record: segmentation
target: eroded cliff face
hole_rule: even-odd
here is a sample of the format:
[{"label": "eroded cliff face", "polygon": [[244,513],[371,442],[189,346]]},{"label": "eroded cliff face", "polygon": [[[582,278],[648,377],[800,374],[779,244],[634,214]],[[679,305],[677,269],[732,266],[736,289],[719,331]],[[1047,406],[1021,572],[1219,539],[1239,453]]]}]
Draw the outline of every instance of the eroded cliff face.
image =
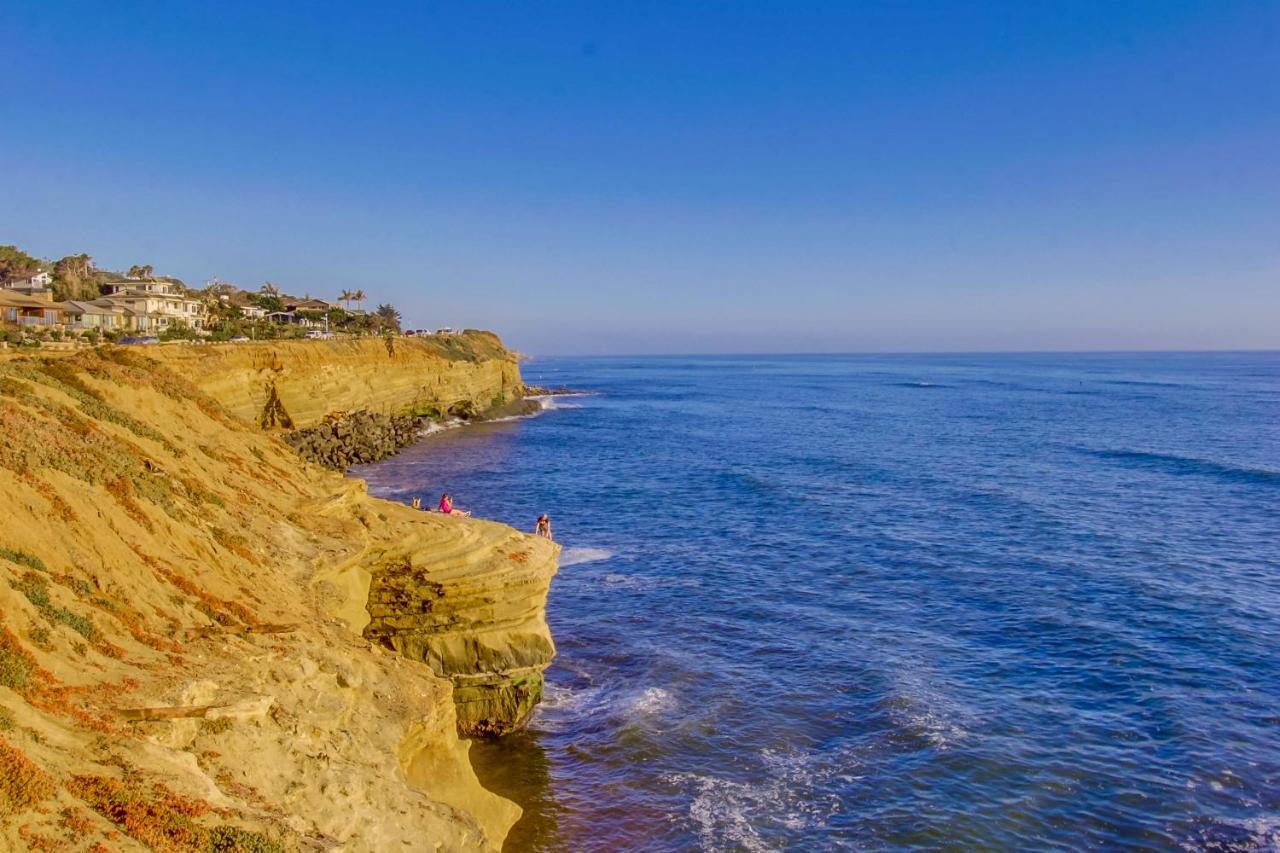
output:
[{"label": "eroded cliff face", "polygon": [[[431,515],[367,496],[362,483],[303,463],[283,444],[160,364],[171,358],[116,349],[59,358],[0,357],[0,849],[73,849],[279,850],[497,849],[519,814],[518,806],[481,788],[457,731],[500,731],[521,718],[552,650],[542,611],[555,563],[555,546],[496,524]],[[242,414],[255,407],[242,375],[231,381],[207,376],[204,386],[233,395]],[[185,373],[197,370],[184,354],[222,351],[208,347],[180,351]],[[389,651],[388,645],[424,660],[427,666]]]},{"label": "eroded cliff face", "polygon": [[[407,529],[372,561],[367,611],[371,618],[362,633],[412,659],[427,663],[433,671],[452,680],[460,729],[470,735],[502,735],[523,724],[542,697],[544,671],[556,654],[545,619],[547,551],[559,549],[545,540],[531,539],[500,525],[442,518],[455,524],[454,537],[447,549],[423,539],[417,529]],[[492,555],[481,567],[474,562],[475,554]]]},{"label": "eroded cliff face", "polygon": [[516,359],[494,334],[471,330],[463,335],[422,338],[367,338],[324,341],[289,341],[147,348],[143,353],[194,383],[238,417],[265,427],[302,428],[317,425],[330,413],[360,409],[391,414],[409,413],[441,415],[477,414],[518,397],[523,389]]}]

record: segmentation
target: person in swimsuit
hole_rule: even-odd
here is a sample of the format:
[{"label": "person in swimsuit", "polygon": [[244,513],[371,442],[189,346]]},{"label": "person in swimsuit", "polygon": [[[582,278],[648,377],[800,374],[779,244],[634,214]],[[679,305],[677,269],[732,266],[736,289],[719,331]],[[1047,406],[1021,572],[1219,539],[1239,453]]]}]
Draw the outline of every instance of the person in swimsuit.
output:
[{"label": "person in swimsuit", "polygon": [[548,514],[544,513],[537,519],[535,527],[534,534],[552,540],[553,537],[551,525]]},{"label": "person in swimsuit", "polygon": [[446,493],[442,496],[439,505],[439,511],[444,514],[453,515],[466,518],[470,516],[469,512],[455,508],[450,495]]}]

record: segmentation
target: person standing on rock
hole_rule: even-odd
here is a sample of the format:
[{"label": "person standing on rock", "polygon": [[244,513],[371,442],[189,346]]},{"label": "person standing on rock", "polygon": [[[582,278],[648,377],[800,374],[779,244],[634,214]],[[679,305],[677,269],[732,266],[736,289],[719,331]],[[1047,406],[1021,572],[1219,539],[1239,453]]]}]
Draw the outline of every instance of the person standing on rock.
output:
[{"label": "person standing on rock", "polygon": [[548,514],[544,513],[537,519],[535,527],[534,534],[548,539],[553,541],[553,536],[552,529]]},{"label": "person standing on rock", "polygon": [[444,514],[453,515],[461,517],[469,517],[472,513],[455,508],[450,495],[445,492],[440,500],[439,511]]}]

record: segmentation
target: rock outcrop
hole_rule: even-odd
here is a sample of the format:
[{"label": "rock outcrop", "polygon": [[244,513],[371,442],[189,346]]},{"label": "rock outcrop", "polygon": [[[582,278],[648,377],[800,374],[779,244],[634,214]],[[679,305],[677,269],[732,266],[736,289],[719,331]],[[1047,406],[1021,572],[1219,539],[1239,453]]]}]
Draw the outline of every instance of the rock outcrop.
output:
[{"label": "rock outcrop", "polygon": [[[543,695],[543,672],[556,654],[545,619],[548,567],[559,548],[546,540],[530,538],[500,525],[435,516],[440,522],[456,525],[457,536],[446,550],[423,541],[418,530],[407,529],[394,545],[383,549],[372,563],[367,610],[371,619],[362,634],[410,658],[427,663],[433,671],[452,680],[460,730],[469,735],[502,735],[523,724]],[[475,563],[475,554],[492,555],[482,567]]]},{"label": "rock outcrop", "polygon": [[[520,808],[480,787],[457,732],[503,732],[524,717],[553,649],[541,610],[555,566],[556,546],[493,523],[444,517],[368,497],[362,483],[307,464],[255,422],[236,417],[186,379],[212,353],[204,373],[230,369],[236,378],[203,375],[202,387],[231,395],[238,413],[254,418],[265,400],[260,382],[252,392],[233,348],[160,348],[180,355],[109,349],[61,357],[0,356],[0,782],[0,849],[201,849],[498,850]],[[291,378],[278,392],[282,408],[305,423],[329,406],[298,403],[298,365],[326,346],[308,341],[306,355],[281,357]],[[497,365],[448,368],[460,395],[465,370],[504,375]],[[354,375],[363,345],[337,375]],[[336,407],[366,407],[353,390]],[[414,380],[435,387],[429,373]]]},{"label": "rock outcrop", "polygon": [[344,471],[352,465],[372,463],[393,455],[417,441],[426,425],[421,418],[411,415],[389,415],[365,411],[331,414],[319,425],[282,434],[282,439],[305,459],[335,470]]},{"label": "rock outcrop", "polygon": [[[391,415],[368,411],[332,412],[317,426],[283,432],[280,437],[305,459],[334,470],[343,471],[353,465],[373,463],[394,455],[404,448],[417,442],[431,426],[440,423],[436,417],[415,414]],[[481,420],[528,415],[541,409],[541,405],[535,400],[519,398],[496,406],[465,420]]]}]

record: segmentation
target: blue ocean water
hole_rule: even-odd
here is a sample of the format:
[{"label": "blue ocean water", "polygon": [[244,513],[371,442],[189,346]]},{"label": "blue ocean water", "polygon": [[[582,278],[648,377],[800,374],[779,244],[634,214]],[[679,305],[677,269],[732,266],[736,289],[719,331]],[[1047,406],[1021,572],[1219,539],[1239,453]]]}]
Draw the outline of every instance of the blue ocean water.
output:
[{"label": "blue ocean water", "polygon": [[527,731],[472,750],[483,779],[527,808],[506,850],[1181,849],[1280,849],[1280,353],[1265,354],[734,357],[543,360],[525,366],[526,381],[590,390],[533,419],[463,428],[436,435],[392,460],[358,470],[376,493],[402,500],[450,491],[460,506],[526,529],[546,510],[566,551],[550,597],[549,617],[559,650],[545,702]]}]

